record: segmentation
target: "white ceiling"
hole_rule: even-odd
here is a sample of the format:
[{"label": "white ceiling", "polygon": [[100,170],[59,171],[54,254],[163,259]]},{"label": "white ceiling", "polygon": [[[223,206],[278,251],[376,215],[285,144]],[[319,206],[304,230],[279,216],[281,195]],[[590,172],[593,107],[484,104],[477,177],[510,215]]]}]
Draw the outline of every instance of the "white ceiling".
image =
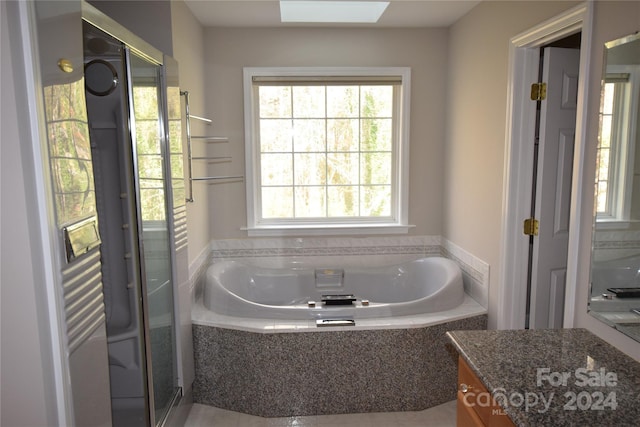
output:
[{"label": "white ceiling", "polygon": [[[279,2],[270,0],[185,0],[186,4],[204,27],[266,27],[321,26],[324,24],[280,23]],[[389,0],[390,4],[378,22],[374,24],[333,24],[330,26],[375,27],[448,27],[459,19],[481,1],[479,0]]]}]

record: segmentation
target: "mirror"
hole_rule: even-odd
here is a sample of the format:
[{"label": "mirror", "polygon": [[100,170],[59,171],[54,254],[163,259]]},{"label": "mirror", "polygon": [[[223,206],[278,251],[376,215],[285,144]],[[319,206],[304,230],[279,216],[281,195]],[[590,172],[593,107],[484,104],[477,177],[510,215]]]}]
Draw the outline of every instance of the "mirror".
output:
[{"label": "mirror", "polygon": [[596,162],[594,239],[592,247],[591,288],[589,299],[589,312],[595,317],[640,342],[640,34],[637,33],[606,44],[599,115],[600,126]]}]

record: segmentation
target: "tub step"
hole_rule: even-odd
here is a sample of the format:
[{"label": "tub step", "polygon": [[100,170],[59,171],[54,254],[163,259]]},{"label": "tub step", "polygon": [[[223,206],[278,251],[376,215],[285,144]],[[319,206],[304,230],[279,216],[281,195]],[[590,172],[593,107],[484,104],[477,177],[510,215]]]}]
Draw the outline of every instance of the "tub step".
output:
[{"label": "tub step", "polygon": [[353,319],[317,319],[316,322],[317,327],[324,327],[345,326],[355,326],[355,320]]}]

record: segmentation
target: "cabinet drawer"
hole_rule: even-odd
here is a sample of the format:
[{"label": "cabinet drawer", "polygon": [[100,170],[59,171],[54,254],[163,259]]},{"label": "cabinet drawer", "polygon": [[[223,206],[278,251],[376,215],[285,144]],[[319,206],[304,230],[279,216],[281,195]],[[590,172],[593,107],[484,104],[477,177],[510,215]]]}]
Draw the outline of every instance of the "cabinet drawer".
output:
[{"label": "cabinet drawer", "polygon": [[[486,388],[463,359],[459,356],[458,371],[458,409],[457,413],[460,414],[461,410],[460,406],[466,407],[476,414],[482,424],[480,425],[500,427],[512,427],[514,425],[500,405],[495,402]],[[458,422],[458,426],[465,426],[465,424]],[[462,417],[466,417],[465,413]]]}]

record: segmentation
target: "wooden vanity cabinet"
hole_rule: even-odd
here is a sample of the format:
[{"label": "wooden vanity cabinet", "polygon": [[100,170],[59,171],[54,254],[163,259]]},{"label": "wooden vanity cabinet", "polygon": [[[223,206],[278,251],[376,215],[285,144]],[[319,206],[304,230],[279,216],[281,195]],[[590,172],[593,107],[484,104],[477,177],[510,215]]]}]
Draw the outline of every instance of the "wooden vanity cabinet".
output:
[{"label": "wooden vanity cabinet", "polygon": [[463,427],[489,426],[494,427],[514,427],[513,423],[500,405],[495,402],[486,388],[464,360],[459,356],[458,367],[457,417],[457,426]]}]

